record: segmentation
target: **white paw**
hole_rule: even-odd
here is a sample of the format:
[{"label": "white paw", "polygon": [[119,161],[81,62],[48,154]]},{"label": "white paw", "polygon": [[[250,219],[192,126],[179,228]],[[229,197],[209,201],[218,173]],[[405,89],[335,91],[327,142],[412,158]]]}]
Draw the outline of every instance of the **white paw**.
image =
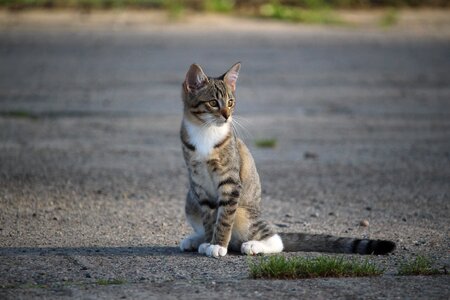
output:
[{"label": "white paw", "polygon": [[217,258],[223,256],[225,256],[227,253],[227,248],[223,247],[219,245],[211,245],[207,246],[205,254],[209,257],[212,257]]},{"label": "white paw", "polygon": [[201,254],[205,254],[207,249],[210,245],[210,243],[203,243],[199,246],[198,251]]},{"label": "white paw", "polygon": [[241,251],[243,254],[250,255],[256,255],[262,253],[264,253],[264,246],[262,242],[258,241],[250,241],[243,243],[241,247]]}]

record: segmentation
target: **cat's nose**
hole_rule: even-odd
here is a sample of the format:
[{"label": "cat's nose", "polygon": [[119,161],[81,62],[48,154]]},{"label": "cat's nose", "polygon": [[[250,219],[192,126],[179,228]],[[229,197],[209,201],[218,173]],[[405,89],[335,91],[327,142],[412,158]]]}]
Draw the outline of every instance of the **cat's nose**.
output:
[{"label": "cat's nose", "polygon": [[226,120],[229,118],[230,114],[228,110],[226,109],[222,109],[221,112],[221,114],[225,119]]}]

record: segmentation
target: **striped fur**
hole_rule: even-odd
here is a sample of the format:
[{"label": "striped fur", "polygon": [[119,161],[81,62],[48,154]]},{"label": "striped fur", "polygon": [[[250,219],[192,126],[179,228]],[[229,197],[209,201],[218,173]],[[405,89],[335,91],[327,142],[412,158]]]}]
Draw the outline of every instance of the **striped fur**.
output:
[{"label": "striped fur", "polygon": [[228,249],[250,255],[286,251],[314,251],[371,254],[386,254],[395,248],[394,242],[386,241],[347,238],[299,233],[276,233],[269,223],[261,218],[261,189],[259,177],[252,156],[243,142],[235,136],[231,126],[232,116],[235,106],[235,89],[240,67],[238,62],[221,76],[216,78],[206,76],[200,66],[195,64],[190,67],[183,85],[182,97],[184,106],[183,120],[180,132],[183,153],[189,175],[190,188],[186,200],[185,212],[188,220],[195,232],[181,242],[180,248],[184,251],[196,251],[215,257],[226,255]]}]

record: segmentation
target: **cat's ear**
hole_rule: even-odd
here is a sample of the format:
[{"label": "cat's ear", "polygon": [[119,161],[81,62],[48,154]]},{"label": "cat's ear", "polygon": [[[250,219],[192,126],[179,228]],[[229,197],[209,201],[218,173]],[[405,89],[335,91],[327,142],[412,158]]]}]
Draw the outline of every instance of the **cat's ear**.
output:
[{"label": "cat's ear", "polygon": [[225,73],[224,78],[224,82],[231,88],[233,92],[236,90],[236,83],[238,78],[241,65],[241,63],[239,62],[235,64]]},{"label": "cat's ear", "polygon": [[186,75],[184,86],[187,92],[195,92],[205,86],[208,82],[208,78],[204,73],[200,66],[196,64],[192,64],[189,69]]}]

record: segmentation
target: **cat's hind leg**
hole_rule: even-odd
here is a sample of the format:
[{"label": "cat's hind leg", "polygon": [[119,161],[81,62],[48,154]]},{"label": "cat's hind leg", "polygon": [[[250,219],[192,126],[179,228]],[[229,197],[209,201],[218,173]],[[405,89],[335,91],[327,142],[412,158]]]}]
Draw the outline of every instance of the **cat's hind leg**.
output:
[{"label": "cat's hind leg", "polygon": [[283,248],[283,243],[280,236],[275,232],[270,224],[264,220],[258,219],[253,222],[250,227],[249,230],[250,233],[249,240],[241,244],[241,253],[248,255],[254,255],[268,253],[277,253],[282,252]]},{"label": "cat's hind leg", "polygon": [[283,244],[281,239],[278,234],[274,234],[274,235],[265,239],[259,241],[257,240],[251,240],[242,244],[241,249],[241,253],[248,255],[253,255],[269,253],[277,253],[282,252],[283,248]]}]

